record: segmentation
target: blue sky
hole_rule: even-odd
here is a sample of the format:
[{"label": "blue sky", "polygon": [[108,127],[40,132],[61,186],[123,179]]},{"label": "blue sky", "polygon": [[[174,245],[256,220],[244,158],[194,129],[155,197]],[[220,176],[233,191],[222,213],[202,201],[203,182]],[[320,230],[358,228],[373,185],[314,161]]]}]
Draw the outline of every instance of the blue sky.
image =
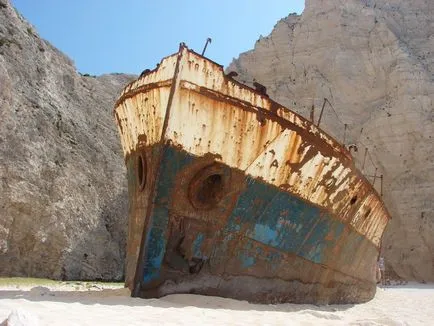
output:
[{"label": "blue sky", "polygon": [[231,0],[212,1],[208,0],[186,0],[182,1],[170,0],[160,1],[128,0],[12,0],[13,4],[36,29],[40,35],[73,59],[78,70],[83,73],[100,74],[113,72],[132,73],[137,74],[147,68],[152,68],[163,57],[177,51],[179,43],[183,41],[192,49],[201,52],[207,37],[212,37],[212,43],[208,47],[206,55],[215,61],[226,66],[240,53],[251,49],[260,35],[267,36],[278,20],[293,12],[301,13],[304,7],[304,0]]}]

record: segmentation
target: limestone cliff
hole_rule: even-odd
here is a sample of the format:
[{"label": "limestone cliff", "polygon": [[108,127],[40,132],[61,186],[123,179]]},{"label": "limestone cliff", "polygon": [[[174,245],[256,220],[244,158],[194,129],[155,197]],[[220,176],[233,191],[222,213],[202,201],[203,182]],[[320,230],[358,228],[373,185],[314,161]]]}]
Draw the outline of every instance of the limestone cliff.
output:
[{"label": "limestone cliff", "polygon": [[[386,231],[382,248],[390,269],[403,278],[424,281],[434,281],[434,157],[433,143],[434,61],[434,0],[306,0],[306,8],[301,16],[291,15],[279,21],[269,36],[261,38],[257,41],[253,50],[242,54],[227,69],[239,72],[238,80],[249,82],[256,81],[265,85],[271,97],[307,117],[314,105],[314,118],[317,122],[324,98],[328,99],[321,124],[322,128],[347,145],[354,144],[359,149],[355,155],[357,164],[372,181],[375,173],[384,175],[384,199],[393,219]],[[379,191],[379,180],[377,176],[375,184]],[[365,148],[369,149],[365,160]]]},{"label": "limestone cliff", "polygon": [[97,77],[81,76],[76,70],[71,60],[38,36],[35,30],[18,14],[7,0],[0,0],[0,217],[0,275],[29,276],[71,279],[122,279],[125,250],[127,200],[125,174],[120,146],[112,114],[113,104],[121,89],[133,76],[114,74]]}]

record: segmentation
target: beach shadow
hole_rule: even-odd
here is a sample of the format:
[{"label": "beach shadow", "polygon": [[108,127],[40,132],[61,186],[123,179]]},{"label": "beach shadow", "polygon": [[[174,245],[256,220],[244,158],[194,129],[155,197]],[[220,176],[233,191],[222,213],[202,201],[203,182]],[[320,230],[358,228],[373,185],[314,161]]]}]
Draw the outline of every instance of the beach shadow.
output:
[{"label": "beach shadow", "polygon": [[182,309],[188,307],[194,307],[202,309],[218,309],[242,311],[286,312],[300,312],[324,318],[334,319],[333,313],[353,308],[355,304],[331,305],[295,304],[290,303],[278,304],[255,304],[245,301],[241,301],[233,299],[192,294],[173,294],[160,298],[151,299],[131,298],[128,289],[111,289],[83,291],[54,291],[44,287],[36,287],[28,291],[20,290],[0,291],[0,300],[5,299],[24,299],[30,301],[39,302],[46,301],[68,303],[77,303],[85,305],[110,305],[136,307],[140,310],[140,307],[150,306],[158,308],[177,308]]}]

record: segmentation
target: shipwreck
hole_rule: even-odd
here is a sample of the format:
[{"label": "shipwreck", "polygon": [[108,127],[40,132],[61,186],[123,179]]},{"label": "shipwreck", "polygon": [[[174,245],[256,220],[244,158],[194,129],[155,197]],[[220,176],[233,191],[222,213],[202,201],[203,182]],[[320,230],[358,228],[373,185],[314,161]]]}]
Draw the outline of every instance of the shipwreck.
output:
[{"label": "shipwreck", "polygon": [[224,73],[223,67],[181,44],[178,53],[162,59],[154,70],[146,71],[135,81],[126,86],[116,103],[114,111],[127,167],[129,199],[129,213],[126,267],[126,283],[135,297],[158,297],[175,293],[192,293],[227,297],[263,303],[291,302],[302,303],[354,303],[368,301],[374,296],[376,288],[375,268],[383,232],[390,218],[381,198],[370,183],[356,167],[349,151],[310,121],[270,99],[260,87],[254,89],[240,83]]}]

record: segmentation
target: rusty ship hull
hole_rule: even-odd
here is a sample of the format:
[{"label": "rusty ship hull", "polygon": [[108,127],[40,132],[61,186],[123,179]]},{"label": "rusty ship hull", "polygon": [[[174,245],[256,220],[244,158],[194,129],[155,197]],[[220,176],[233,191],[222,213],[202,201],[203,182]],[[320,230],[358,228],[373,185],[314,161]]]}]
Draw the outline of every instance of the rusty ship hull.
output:
[{"label": "rusty ship hull", "polygon": [[376,287],[375,267],[382,235],[390,217],[381,199],[372,186],[356,168],[349,152],[331,137],[307,120],[258,92],[226,76],[221,66],[181,45],[178,53],[163,59],[155,70],[146,72],[137,80],[126,86],[116,104],[114,112],[119,131],[127,168],[129,199],[129,217],[126,268],[126,284],[136,297],[158,297],[175,293],[193,293],[226,297],[264,303],[286,302],[309,303],[353,303],[368,301],[374,296]]}]

